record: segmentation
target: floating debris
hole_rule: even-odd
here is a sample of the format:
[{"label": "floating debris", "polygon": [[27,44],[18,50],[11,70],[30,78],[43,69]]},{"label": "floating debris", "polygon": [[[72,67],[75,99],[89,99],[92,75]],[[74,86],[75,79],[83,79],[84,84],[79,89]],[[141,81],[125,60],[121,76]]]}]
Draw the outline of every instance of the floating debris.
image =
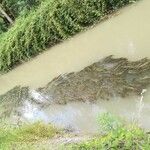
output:
[{"label": "floating debris", "polygon": [[17,86],[15,87],[11,90],[9,91],[5,94],[0,96],[0,109],[1,109],[0,113],[0,117],[10,116],[11,114],[15,112],[16,114],[16,108],[17,108],[23,104],[25,100],[27,100],[29,96],[29,89],[30,88],[26,87]]},{"label": "floating debris", "polygon": [[44,87],[32,91],[27,87],[22,87],[18,86],[11,90],[5,94],[0,96],[0,105],[1,109],[0,116],[6,115],[10,115],[16,108],[22,105],[26,100],[39,106],[42,108],[53,103],[62,104],[66,104],[67,102],[74,101],[93,102],[101,99],[108,100],[113,97],[126,97],[134,94],[139,96],[143,90],[143,89],[147,89],[150,84],[150,59],[146,58],[136,61],[130,61],[125,58],[115,58],[111,55],[89,66],[78,72],[73,72],[68,74],[60,75],[54,79]]},{"label": "floating debris", "polygon": [[104,99],[108,100],[112,97],[126,97],[132,94],[140,95],[143,89],[146,89],[150,83],[150,59],[146,58],[136,61],[129,61],[128,59],[124,58],[115,58],[114,59],[112,55],[107,57],[102,60],[91,65],[78,72],[74,72],[67,74],[58,76],[58,77],[54,79],[45,87],[40,89],[39,92],[52,96],[54,100],[52,101],[60,103],[66,103],[70,101],[89,101],[91,102],[100,99]]}]

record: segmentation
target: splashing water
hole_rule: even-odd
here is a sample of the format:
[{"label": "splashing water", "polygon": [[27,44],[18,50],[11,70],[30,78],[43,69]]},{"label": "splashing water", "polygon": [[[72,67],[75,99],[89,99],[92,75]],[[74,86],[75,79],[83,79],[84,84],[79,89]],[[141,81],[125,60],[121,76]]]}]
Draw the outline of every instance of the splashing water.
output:
[{"label": "splashing water", "polygon": [[143,89],[141,93],[141,97],[139,102],[137,106],[138,106],[138,110],[137,117],[139,123],[140,123],[139,120],[140,121],[143,108],[144,108],[144,104],[143,99],[144,99],[144,95],[147,91],[147,89]]},{"label": "splashing water", "polygon": [[49,100],[50,102],[51,98],[51,97],[46,95],[42,95],[42,94],[35,90],[31,90],[30,93],[31,97],[36,101],[34,102],[41,103],[46,103],[44,104],[48,103]]},{"label": "splashing water", "polygon": [[25,101],[24,106],[22,110],[23,118],[27,120],[28,121],[34,122],[37,121],[41,121],[48,122],[48,117],[41,109],[40,111],[40,107],[39,109],[36,105],[34,105],[30,102],[29,101]]}]

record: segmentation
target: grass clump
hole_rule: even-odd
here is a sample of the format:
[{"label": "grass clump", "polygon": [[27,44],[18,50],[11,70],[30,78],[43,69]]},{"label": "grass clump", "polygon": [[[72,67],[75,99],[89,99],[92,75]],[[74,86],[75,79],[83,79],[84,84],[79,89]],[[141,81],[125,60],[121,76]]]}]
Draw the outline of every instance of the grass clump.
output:
[{"label": "grass clump", "polygon": [[70,150],[149,150],[150,148],[150,138],[149,134],[145,133],[142,129],[134,125],[131,125],[125,126],[120,119],[116,118],[112,115],[108,113],[106,113],[99,117],[99,122],[100,126],[103,131],[104,134],[102,134],[98,137],[95,138],[95,139],[87,141],[82,143],[69,145],[67,148]]},{"label": "grass clump", "polygon": [[66,39],[83,30],[89,26],[94,24],[99,20],[101,20],[109,13],[137,0],[92,0],[94,1],[88,0],[56,0],[58,1],[52,0],[46,0],[35,10],[33,10],[26,18],[25,16],[17,19],[13,27],[9,29],[9,31],[2,35],[2,38],[0,38],[0,71],[7,71],[13,67],[17,64],[21,63],[38,54],[43,51],[46,47],[51,46]]},{"label": "grass clump", "polygon": [[32,146],[32,143],[39,142],[43,140],[52,138],[52,137],[58,133],[57,129],[52,126],[53,125],[47,124],[49,125],[39,122],[37,122],[37,123],[25,125],[20,126],[22,127],[16,128],[12,128],[8,127],[0,128],[0,149],[8,149],[14,146],[15,145],[23,145]]},{"label": "grass clump", "polygon": [[126,128],[128,127],[124,127],[120,128],[116,129],[118,130],[113,131],[106,135],[102,137],[95,139],[91,141],[88,141],[84,143],[73,145],[68,149],[73,150],[121,150],[149,150],[150,148],[150,137],[142,130],[140,128],[134,127]]}]

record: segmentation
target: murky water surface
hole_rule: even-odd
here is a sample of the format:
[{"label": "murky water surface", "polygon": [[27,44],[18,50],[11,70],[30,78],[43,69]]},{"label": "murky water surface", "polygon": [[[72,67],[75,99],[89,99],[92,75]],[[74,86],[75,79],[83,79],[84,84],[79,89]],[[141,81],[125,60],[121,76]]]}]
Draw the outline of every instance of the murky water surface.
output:
[{"label": "murky water surface", "polygon": [[69,103],[66,105],[52,105],[48,107],[43,109],[39,109],[35,106],[31,104],[27,103],[25,104],[23,116],[24,119],[32,122],[40,120],[47,122],[50,122],[54,124],[59,127],[61,127],[78,132],[91,133],[95,133],[99,130],[98,123],[98,116],[106,112],[110,112],[110,113],[120,117],[121,118],[125,118],[125,120],[133,123],[137,123],[142,127],[149,131],[150,127],[150,116],[149,118],[150,110],[149,93],[146,93],[143,99],[142,96],[140,97],[132,97],[123,99],[119,98],[115,98],[110,100],[110,101],[101,100],[98,102],[93,104],[89,103],[75,102]]},{"label": "murky water surface", "polygon": [[[54,47],[30,61],[18,67],[12,71],[7,74],[0,76],[0,92],[1,94],[7,91],[17,85],[28,86],[34,89],[47,84],[52,79],[60,74],[66,73],[74,71],[78,71],[91,64],[99,60],[104,57],[112,54],[118,57],[126,57],[132,60],[139,59],[145,57],[150,57],[150,10],[150,0],[143,0],[136,4],[123,9],[117,13],[119,15],[113,17],[82,34],[78,35],[71,39],[61,44]],[[146,129],[150,129],[150,93],[148,90],[144,95],[144,97],[133,97],[125,99],[120,99],[116,98],[109,101],[101,101],[95,104],[79,103],[70,103],[66,105],[53,105],[43,110],[38,110],[36,107],[32,106],[27,102],[25,104],[24,113],[24,117],[29,120],[40,119],[52,122],[56,124],[70,127],[78,131],[79,130],[87,132],[88,131],[95,132],[98,128],[96,124],[96,117],[99,113],[108,111],[131,120],[138,120],[141,125]]]}]

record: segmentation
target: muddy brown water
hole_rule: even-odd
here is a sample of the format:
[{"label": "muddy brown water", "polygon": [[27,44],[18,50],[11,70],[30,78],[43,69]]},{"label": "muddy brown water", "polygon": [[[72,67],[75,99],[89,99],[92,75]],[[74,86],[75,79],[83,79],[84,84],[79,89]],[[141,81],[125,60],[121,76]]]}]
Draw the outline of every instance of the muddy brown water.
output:
[{"label": "muddy brown water", "polygon": [[[80,34],[69,40],[48,50],[44,53],[35,58],[28,62],[16,68],[12,71],[4,75],[0,75],[0,94],[5,92],[17,85],[25,86],[29,86],[33,89],[46,85],[52,79],[60,74],[68,73],[74,71],[78,71],[91,64],[99,60],[104,57],[112,54],[118,57],[126,57],[132,60],[136,60],[145,57],[150,57],[150,41],[149,43],[150,35],[150,10],[149,8],[150,4],[150,0],[143,0],[133,5],[119,11],[116,15],[112,17],[108,20],[85,32]],[[97,128],[96,118],[99,113],[104,112],[110,112],[123,117],[131,121],[138,121],[141,126],[147,129],[150,129],[150,94],[149,90],[142,95],[138,97],[132,97],[125,99],[118,98],[112,99],[108,101],[104,101],[104,100],[94,104],[80,103],[82,102],[74,103],[70,103],[66,105],[54,105],[47,108],[43,110],[39,110],[34,106],[27,102],[23,109],[26,120],[32,121],[40,119],[45,121],[52,122],[57,125],[74,128],[77,131],[96,132],[98,127]]]},{"label": "muddy brown water", "polygon": [[22,110],[23,110],[23,119],[30,122],[34,122],[40,120],[41,120],[48,123],[49,122],[59,127],[65,128],[72,131],[84,133],[96,133],[100,129],[98,125],[98,116],[99,116],[104,113],[108,112],[128,121],[134,123],[138,124],[142,127],[149,131],[150,127],[150,117],[149,119],[150,110],[149,93],[144,94],[144,98],[140,97],[132,97],[123,99],[119,98],[114,98],[109,101],[101,100],[98,102],[92,104],[90,103],[76,102],[72,102],[65,105],[52,105],[48,107],[43,109],[39,109],[36,105],[32,105],[31,103],[27,102],[25,104]]}]

